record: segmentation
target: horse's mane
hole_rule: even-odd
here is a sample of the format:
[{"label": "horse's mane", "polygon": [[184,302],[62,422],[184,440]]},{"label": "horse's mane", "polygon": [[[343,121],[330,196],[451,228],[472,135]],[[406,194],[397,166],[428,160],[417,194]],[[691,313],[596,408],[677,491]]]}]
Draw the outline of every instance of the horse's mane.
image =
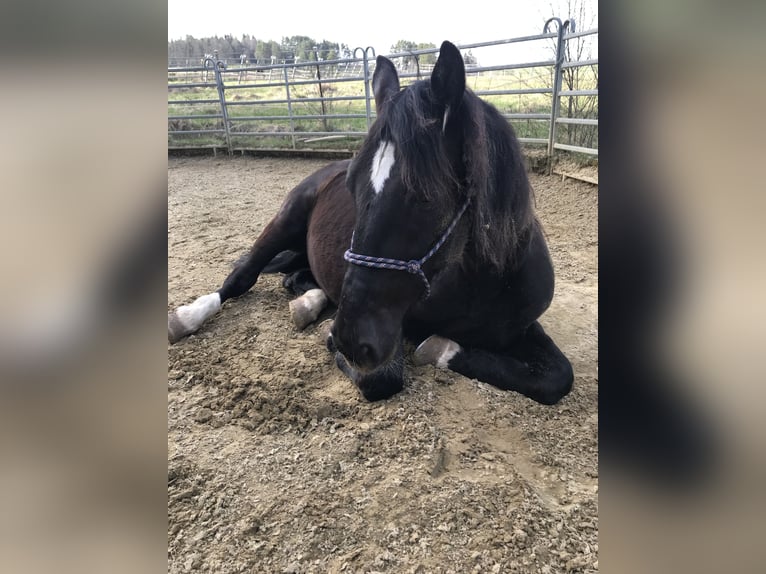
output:
[{"label": "horse's mane", "polygon": [[500,271],[512,267],[531,232],[539,225],[534,213],[533,203],[534,199],[519,144],[512,127],[497,110],[466,89],[459,109],[450,111],[447,122],[452,122],[447,129],[449,137],[462,137],[464,173],[456,173],[450,164],[439,107],[432,96],[429,79],[415,83],[396,94],[384,109],[374,126],[371,140],[388,139],[394,141],[401,163],[401,174],[406,185],[434,201],[447,196],[456,201],[466,193],[472,197],[472,205],[466,215],[473,218],[469,247],[478,258]]}]

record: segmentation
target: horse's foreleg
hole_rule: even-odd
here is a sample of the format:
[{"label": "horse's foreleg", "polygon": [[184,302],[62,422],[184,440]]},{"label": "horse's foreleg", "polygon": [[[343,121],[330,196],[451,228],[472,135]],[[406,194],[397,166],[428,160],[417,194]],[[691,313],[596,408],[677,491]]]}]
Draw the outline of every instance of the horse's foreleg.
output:
[{"label": "horse's foreleg", "polygon": [[168,339],[170,343],[174,343],[186,336],[198,330],[205,321],[220,310],[222,301],[218,292],[214,292],[200,297],[190,304],[181,306],[172,312],[168,314]]},{"label": "horse's foreleg", "polygon": [[263,270],[275,256],[286,250],[305,250],[306,235],[309,217],[313,206],[316,189],[305,182],[290,192],[279,212],[264,229],[247,255],[227,277],[218,291],[200,297],[190,304],[180,307],[168,315],[168,340],[173,343],[198,330],[206,320],[219,311],[223,303],[228,299],[237,297],[248,291],[255,283]]},{"label": "horse's foreleg", "polygon": [[523,338],[503,353],[493,352],[481,349],[462,347],[455,342],[435,335],[428,338],[415,350],[414,361],[416,365],[430,364],[457,372],[465,376],[485,382],[502,389],[516,391],[542,404],[553,405],[570,392],[573,381],[573,372],[569,361],[536,321],[527,330]]},{"label": "horse's foreleg", "polygon": [[[219,291],[200,297],[192,303],[178,308],[168,316],[168,337],[170,342],[174,343],[186,336],[198,330],[205,321],[219,311],[222,305],[222,301]],[[330,302],[321,288],[314,286],[289,303],[289,311],[292,320],[298,330],[302,330],[315,321]]]},{"label": "horse's foreleg", "polygon": [[274,257],[287,249],[300,249],[305,250],[305,240],[309,210],[301,211],[298,206],[291,206],[286,203],[275,218],[265,228],[242,263],[234,269],[224,281],[222,286],[218,291],[222,303],[228,299],[238,297],[247,292],[256,282],[263,269],[271,262]]}]

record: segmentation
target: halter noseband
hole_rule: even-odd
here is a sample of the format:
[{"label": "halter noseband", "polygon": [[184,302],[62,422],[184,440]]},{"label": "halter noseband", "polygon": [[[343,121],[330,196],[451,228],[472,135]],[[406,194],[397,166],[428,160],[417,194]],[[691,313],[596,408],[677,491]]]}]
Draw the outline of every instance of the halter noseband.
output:
[{"label": "halter noseband", "polygon": [[353,245],[353,235],[351,248],[344,253],[344,259],[348,262],[357,265],[373,268],[405,271],[411,274],[420,276],[426,288],[424,299],[430,295],[430,284],[421,266],[430,259],[444,244],[454,229],[470,203],[470,196],[464,203],[450,224],[430,250],[421,259],[407,261],[395,259],[368,256],[355,253],[352,251]]}]

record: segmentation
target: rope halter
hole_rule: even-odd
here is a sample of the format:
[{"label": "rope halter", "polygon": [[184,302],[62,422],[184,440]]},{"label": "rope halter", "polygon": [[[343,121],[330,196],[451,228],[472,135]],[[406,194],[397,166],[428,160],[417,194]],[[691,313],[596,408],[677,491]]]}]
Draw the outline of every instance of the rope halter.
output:
[{"label": "rope halter", "polygon": [[425,292],[424,299],[430,295],[430,284],[421,266],[426,263],[441,248],[455,228],[470,203],[469,197],[462,206],[447,228],[429,251],[421,258],[408,261],[364,255],[353,252],[353,234],[352,237],[351,248],[344,253],[344,259],[349,263],[370,268],[404,271],[414,275],[418,275],[423,281],[425,288]]}]

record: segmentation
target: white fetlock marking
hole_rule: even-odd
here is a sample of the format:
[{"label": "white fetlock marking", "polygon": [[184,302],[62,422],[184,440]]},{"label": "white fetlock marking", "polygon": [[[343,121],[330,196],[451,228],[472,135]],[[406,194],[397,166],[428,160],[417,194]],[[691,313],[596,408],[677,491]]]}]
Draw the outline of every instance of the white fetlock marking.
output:
[{"label": "white fetlock marking", "polygon": [[448,341],[447,345],[440,355],[436,362],[436,366],[443,369],[447,369],[449,362],[461,349],[460,345],[453,341]]},{"label": "white fetlock marking", "polygon": [[216,313],[221,309],[221,304],[220,295],[217,291],[200,297],[190,304],[179,307],[176,311],[176,315],[178,319],[187,329],[196,330],[210,317]]},{"label": "white fetlock marking", "polygon": [[316,320],[322,311],[326,306],[328,301],[326,296],[321,289],[312,289],[290,302],[289,307],[292,319],[297,328],[301,330]]},{"label": "white fetlock marking", "polygon": [[322,289],[311,289],[303,294],[299,299],[303,300],[305,305],[317,316],[324,308],[327,304],[327,297]]},{"label": "white fetlock marking", "polygon": [[303,311],[311,320],[310,322],[315,320],[326,306],[328,300],[322,289],[313,289],[306,292],[301,296],[291,302],[290,305],[291,311]]}]

